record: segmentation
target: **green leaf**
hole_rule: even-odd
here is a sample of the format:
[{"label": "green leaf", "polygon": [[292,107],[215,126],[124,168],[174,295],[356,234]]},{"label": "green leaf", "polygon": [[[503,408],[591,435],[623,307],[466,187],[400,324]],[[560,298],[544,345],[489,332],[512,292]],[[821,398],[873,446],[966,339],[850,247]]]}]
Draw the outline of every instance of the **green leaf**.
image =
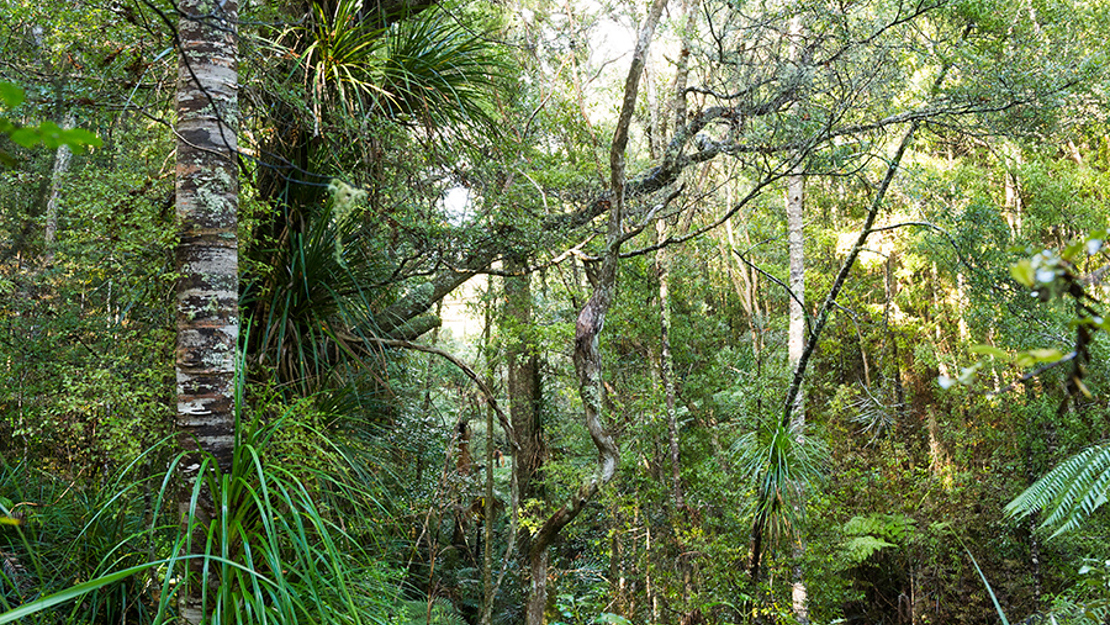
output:
[{"label": "green leaf", "polygon": [[1061,359],[1064,356],[1062,352],[1056,349],[1041,348],[1039,349],[1033,349],[1026,352],[1038,362],[1054,362]]},{"label": "green leaf", "polygon": [[61,131],[60,138],[62,142],[70,147],[76,152],[80,152],[86,147],[101,147],[103,143],[99,137],[90,131],[80,128],[74,128]]},{"label": "green leaf", "polygon": [[40,143],[41,139],[39,133],[34,129],[25,127],[16,129],[10,133],[10,137],[12,141],[21,146],[26,148],[30,148]]},{"label": "green leaf", "polygon": [[631,625],[631,621],[625,617],[613,613],[603,612],[595,619],[595,623],[609,623],[617,625]]},{"label": "green leaf", "polygon": [[5,82],[0,82],[0,99],[5,105],[9,109],[19,106],[24,100],[25,96],[23,90],[17,86],[13,84]]},{"label": "green leaf", "polygon": [[68,588],[38,600],[0,614],[0,625],[17,621],[57,605],[77,599],[84,595],[103,587],[125,579],[139,572],[165,564],[167,560],[160,560],[143,564],[105,575]]},{"label": "green leaf", "polygon": [[1010,267],[1010,272],[1014,280],[1028,288],[1032,288],[1036,282],[1036,273],[1029,259],[1023,259]]},{"label": "green leaf", "polygon": [[1010,356],[1006,351],[990,345],[978,344],[970,347],[969,352],[980,355],[991,356],[997,359],[1005,361],[1010,360]]},{"label": "green leaf", "polygon": [[61,137],[62,129],[54,122],[47,120],[40,124],[39,129],[43,145],[49,149],[56,149],[63,143]]},{"label": "green leaf", "polygon": [[971,552],[965,546],[965,550],[972,561],[974,566],[986,588],[991,598],[997,613],[999,616],[1003,625],[1009,625],[1009,621],[1003,611],[997,598],[985,576]]},{"label": "green leaf", "polygon": [[1062,258],[1070,262],[1074,262],[1077,257],[1087,249],[1087,241],[1080,240],[1067,245],[1061,255]]}]

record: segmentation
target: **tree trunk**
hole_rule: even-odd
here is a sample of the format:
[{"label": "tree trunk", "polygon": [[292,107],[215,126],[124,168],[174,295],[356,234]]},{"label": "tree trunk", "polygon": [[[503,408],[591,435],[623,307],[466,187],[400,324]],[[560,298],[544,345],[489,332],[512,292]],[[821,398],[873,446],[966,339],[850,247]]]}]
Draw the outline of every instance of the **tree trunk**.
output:
[{"label": "tree trunk", "polygon": [[[806,339],[804,237],[804,191],[805,181],[799,164],[787,180],[786,210],[787,214],[789,269],[789,288],[793,295],[789,301],[788,357],[790,370],[795,372],[800,362]],[[800,562],[805,553],[805,544],[799,527],[793,546],[792,608],[799,623],[804,625],[808,622],[807,592]],[[803,436],[805,424],[805,398],[804,387],[799,387],[793,411],[793,427],[799,438]],[[802,27],[800,17],[796,16],[789,23],[789,34],[791,38],[791,61],[797,64],[800,60]]]},{"label": "tree trunk", "polygon": [[[546,455],[543,439],[543,427],[541,409],[541,382],[539,372],[539,358],[533,340],[522,332],[532,326],[532,314],[531,275],[505,277],[504,281],[505,299],[505,324],[512,328],[512,336],[506,350],[506,358],[508,370],[508,390],[510,406],[510,417],[514,431],[519,439],[520,449],[513,461],[513,470],[517,472],[520,488],[521,501],[544,497],[542,475],[542,470]],[[511,274],[526,267],[526,262],[510,260],[505,267]],[[528,549],[527,543],[523,543],[524,551]]]},{"label": "tree trunk", "polygon": [[[793,295],[790,299],[788,345],[789,370],[793,371],[798,367],[806,340],[806,328],[804,262],[804,177],[795,173],[787,179],[787,211],[789,262],[789,286]],[[796,618],[800,624],[804,625],[808,622],[807,591],[800,562],[805,552],[805,544],[799,528],[793,547],[792,607]],[[804,388],[799,388],[792,415],[794,431],[801,437],[805,427],[805,401]]]},{"label": "tree trunk", "polygon": [[[671,471],[671,485],[673,501],[676,510],[682,510],[685,506],[684,497],[681,481],[680,447],[677,424],[676,395],[670,340],[671,317],[669,291],[669,282],[670,261],[665,247],[660,247],[656,252],[656,267],[659,283],[658,289],[660,312],[660,333],[661,345],[660,368],[660,380],[663,386],[667,421]],[[658,241],[664,238],[665,224],[660,220],[656,225]]]},{"label": "tree trunk", "polygon": [[[62,180],[69,168],[72,152],[68,145],[62,144],[57,149],[51,178],[49,195],[46,205],[46,222],[44,232],[44,260],[48,265],[53,261],[58,225],[58,210],[60,199]],[[65,116],[62,125],[67,130],[75,125],[75,117],[72,111],[68,111]]]},{"label": "tree trunk", "polygon": [[[185,0],[179,4],[178,36],[181,45],[177,94],[176,202],[179,237],[175,262],[180,275],[176,293],[176,326],[177,428],[181,446],[192,453],[182,465],[187,492],[191,492],[207,453],[223,471],[231,467],[235,437],[234,374],[238,336],[238,271],[236,234],[238,185],[236,136],[237,106],[237,1],[227,0],[217,5],[197,0]],[[201,604],[200,584],[204,560],[196,557],[188,561],[191,574],[181,599],[181,617],[187,623],[201,623],[213,606]],[[204,553],[203,526],[217,517],[211,494],[202,488],[197,504],[192,555]],[[181,504],[185,513],[189,505],[188,494]]]},{"label": "tree trunk", "polygon": [[576,319],[574,361],[587,429],[598,452],[598,473],[579,487],[571,499],[550,516],[536,534],[530,549],[531,586],[527,607],[527,625],[542,625],[546,594],[547,548],[557,537],[562,528],[574,520],[600,487],[610,481],[615,474],[619,458],[619,452],[614,440],[605,428],[601,418],[603,406],[602,362],[599,346],[599,336],[615,293],[617,273],[621,244],[640,230],[626,232],[623,220],[623,208],[625,193],[625,154],[630,126],[648,47],[667,0],[655,0],[640,30],[627,78],[622,103],[610,151],[611,185],[609,215],[604,251],[592,294]]}]

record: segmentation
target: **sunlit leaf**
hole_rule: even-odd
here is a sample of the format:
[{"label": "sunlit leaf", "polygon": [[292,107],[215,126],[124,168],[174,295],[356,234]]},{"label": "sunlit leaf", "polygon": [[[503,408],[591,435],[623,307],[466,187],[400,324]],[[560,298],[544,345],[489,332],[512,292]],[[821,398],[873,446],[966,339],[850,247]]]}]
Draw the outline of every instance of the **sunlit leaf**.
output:
[{"label": "sunlit leaf", "polygon": [[991,356],[1000,360],[1009,360],[1010,356],[1006,351],[990,345],[982,344],[974,345],[969,348],[970,352],[978,355]]},{"label": "sunlit leaf", "polygon": [[103,142],[97,135],[87,130],[80,128],[75,128],[62,131],[59,136],[62,142],[67,145],[75,151],[79,152],[88,147],[101,147]]},{"label": "sunlit leaf", "polygon": [[1078,389],[1083,395],[1089,399],[1094,398],[1091,392],[1081,379],[1077,377],[1073,377],[1073,381]]},{"label": "sunlit leaf", "polygon": [[1034,349],[1027,352],[1036,362],[1054,362],[1063,358],[1063,353],[1057,349],[1045,348],[1041,348],[1039,349]]},{"label": "sunlit leaf", "polygon": [[25,96],[23,90],[17,86],[13,84],[5,82],[0,82],[0,99],[5,105],[9,109],[19,106],[24,100]]},{"label": "sunlit leaf", "polygon": [[1010,271],[1014,280],[1031,289],[1036,283],[1036,272],[1033,267],[1031,262],[1027,259],[1023,259],[1011,266]]},{"label": "sunlit leaf", "polygon": [[28,148],[32,147],[40,143],[40,134],[33,129],[27,128],[19,128],[11,132],[10,139],[17,144],[23,147]]}]

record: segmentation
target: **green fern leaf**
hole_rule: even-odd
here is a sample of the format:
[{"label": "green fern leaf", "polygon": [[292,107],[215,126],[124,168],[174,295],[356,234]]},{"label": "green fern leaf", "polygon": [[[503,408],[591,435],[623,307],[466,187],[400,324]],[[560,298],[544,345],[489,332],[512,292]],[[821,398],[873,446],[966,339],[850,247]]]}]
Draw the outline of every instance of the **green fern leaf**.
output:
[{"label": "green fern leaf", "polygon": [[1040,527],[1054,529],[1053,537],[1076,528],[1106,502],[1110,491],[1110,443],[1104,443],[1084,450],[1065,460],[1032,485],[1006,506],[1007,516],[1022,518],[1040,510],[1044,510],[1045,518]]}]

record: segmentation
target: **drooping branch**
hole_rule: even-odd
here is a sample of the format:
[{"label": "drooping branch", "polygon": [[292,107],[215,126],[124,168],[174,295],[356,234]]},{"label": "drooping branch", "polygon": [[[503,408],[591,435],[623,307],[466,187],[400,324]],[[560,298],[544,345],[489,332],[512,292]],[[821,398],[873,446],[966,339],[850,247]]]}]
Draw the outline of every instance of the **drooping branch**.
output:
[{"label": "drooping branch", "polygon": [[497,402],[496,396],[472,367],[454,355],[441,349],[404,340],[377,338],[369,338],[368,341],[389,347],[408,349],[436,355],[448,361],[459,369],[478,386],[485,397],[489,405],[496,412],[500,424],[514,450],[520,448],[510,421]]}]

